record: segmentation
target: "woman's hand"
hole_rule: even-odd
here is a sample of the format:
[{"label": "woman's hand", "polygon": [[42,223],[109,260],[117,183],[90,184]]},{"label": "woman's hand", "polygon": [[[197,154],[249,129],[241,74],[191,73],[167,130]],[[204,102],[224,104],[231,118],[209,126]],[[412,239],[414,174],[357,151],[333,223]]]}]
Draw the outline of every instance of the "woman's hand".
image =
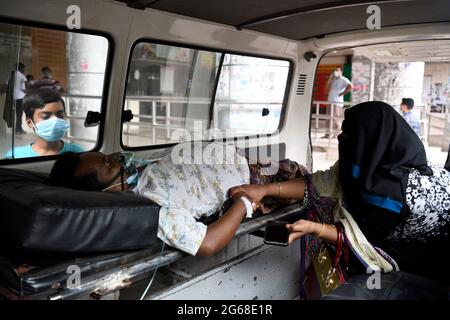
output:
[{"label": "woman's hand", "polygon": [[286,227],[290,232],[289,239],[289,244],[303,236],[309,234],[318,234],[317,229],[322,225],[311,221],[301,219],[292,224],[287,224]]},{"label": "woman's hand", "polygon": [[264,185],[258,185],[247,184],[238,186],[229,189],[229,196],[234,199],[235,199],[235,197],[245,196],[246,197],[253,203],[258,207],[263,198],[266,196]]}]

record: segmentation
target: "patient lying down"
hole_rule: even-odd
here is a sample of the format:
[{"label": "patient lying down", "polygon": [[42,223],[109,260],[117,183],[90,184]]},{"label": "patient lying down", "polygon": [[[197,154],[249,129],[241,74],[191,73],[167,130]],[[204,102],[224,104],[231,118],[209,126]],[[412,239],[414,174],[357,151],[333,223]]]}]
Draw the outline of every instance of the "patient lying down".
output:
[{"label": "patient lying down", "polygon": [[[232,239],[242,220],[258,208],[265,213],[273,209],[277,202],[273,200],[289,199],[300,200],[304,198],[305,186],[302,178],[306,173],[305,169],[292,161],[284,160],[270,166],[274,174],[269,174],[269,166],[260,164],[249,164],[246,158],[239,153],[234,146],[214,143],[199,145],[203,156],[201,161],[195,161],[195,152],[183,154],[182,150],[175,159],[173,152],[153,162],[136,159],[126,159],[123,154],[117,153],[106,155],[100,152],[72,153],[64,153],[55,163],[49,177],[49,184],[82,190],[116,192],[127,190],[155,201],[161,206],[159,220],[158,237],[170,245],[192,255],[209,256],[223,249]],[[219,220],[209,225],[197,221],[200,217],[209,216],[218,212],[227,198],[232,199],[232,204]],[[261,185],[258,188],[250,185]]]}]

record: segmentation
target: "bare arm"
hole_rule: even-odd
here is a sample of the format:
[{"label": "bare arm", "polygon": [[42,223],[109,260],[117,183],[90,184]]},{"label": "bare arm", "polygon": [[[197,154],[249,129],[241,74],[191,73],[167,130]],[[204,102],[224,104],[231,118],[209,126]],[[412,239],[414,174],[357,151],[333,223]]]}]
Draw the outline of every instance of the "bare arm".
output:
[{"label": "bare arm", "polygon": [[342,96],[346,94],[352,90],[353,89],[353,85],[350,83],[340,95],[342,95]]},{"label": "bare arm", "polygon": [[237,199],[223,216],[217,221],[209,225],[208,224],[206,235],[196,255],[199,256],[211,256],[223,249],[232,239],[234,237],[235,233],[246,214],[245,206],[241,200]]},{"label": "bare arm", "polygon": [[[254,203],[259,204],[262,199],[267,196],[277,197],[287,199],[293,199],[300,200],[304,198],[305,190],[305,181],[301,178],[291,180],[277,183],[273,183],[262,185],[243,185],[230,189],[230,196],[241,193],[248,197]],[[292,224],[287,225],[287,227],[291,233],[289,239],[290,243],[304,235],[309,234],[316,236],[316,237],[320,235],[320,238],[330,243],[335,244],[337,241],[337,233],[336,228],[332,225],[325,224],[324,226],[320,223],[313,222],[308,220],[300,220]]]},{"label": "bare arm", "polygon": [[[208,226],[206,235],[196,255],[201,256],[211,256],[223,249],[232,239],[235,233],[246,213],[245,205],[240,199],[240,195],[246,195],[253,203],[258,203],[266,196],[271,196],[289,199],[303,199],[305,191],[305,183],[303,179],[299,178],[288,181],[263,185],[246,185],[233,188],[230,191],[230,197],[235,199],[233,204],[220,220],[213,223]],[[260,200],[257,200],[246,192],[250,189],[257,193]]]},{"label": "bare arm", "polygon": [[304,198],[305,190],[305,182],[303,178],[298,178],[287,181],[263,185],[264,191],[265,196],[269,196],[274,197],[285,199],[291,199],[300,200]]},{"label": "bare arm", "polygon": [[[320,238],[332,244],[337,244],[337,232],[335,226],[333,225],[318,223],[311,221],[302,219],[292,224],[286,225],[290,232],[289,244],[302,236],[306,234],[310,234],[316,237],[320,236]],[[266,186],[268,195],[273,196],[277,196],[278,192],[281,188],[280,198],[295,199],[303,199],[305,192],[305,181],[300,178],[298,179],[290,180],[285,182],[281,182],[279,184],[267,184]]]},{"label": "bare arm", "polygon": [[320,236],[321,239],[327,242],[332,244],[336,244],[338,236],[336,228],[334,225],[318,223],[307,220],[303,220],[301,219],[292,224],[289,224],[286,226],[290,232],[289,243],[291,243],[296,240],[305,235],[310,234],[316,237]]},{"label": "bare arm", "polygon": [[303,199],[305,191],[305,183],[304,179],[300,178],[290,180],[276,183],[272,183],[261,185],[256,185],[248,184],[234,187],[229,190],[230,197],[235,197],[236,194],[242,194],[246,196],[252,202],[259,204],[263,198],[268,196],[278,198],[299,200]]}]

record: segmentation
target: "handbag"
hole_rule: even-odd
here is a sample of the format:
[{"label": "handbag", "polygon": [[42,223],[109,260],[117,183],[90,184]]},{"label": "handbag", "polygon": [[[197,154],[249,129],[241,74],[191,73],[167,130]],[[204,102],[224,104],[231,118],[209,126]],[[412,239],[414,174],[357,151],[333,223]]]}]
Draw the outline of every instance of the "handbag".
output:
[{"label": "handbag", "polygon": [[[348,251],[345,245],[345,236],[342,225],[338,223],[336,226],[338,237],[337,245],[335,250],[329,245],[325,241],[321,241],[318,252],[312,259],[305,273],[303,284],[305,298],[308,300],[320,299],[323,295],[331,293],[335,289],[347,280],[346,271],[348,264]],[[340,258],[344,254],[344,261]]]}]

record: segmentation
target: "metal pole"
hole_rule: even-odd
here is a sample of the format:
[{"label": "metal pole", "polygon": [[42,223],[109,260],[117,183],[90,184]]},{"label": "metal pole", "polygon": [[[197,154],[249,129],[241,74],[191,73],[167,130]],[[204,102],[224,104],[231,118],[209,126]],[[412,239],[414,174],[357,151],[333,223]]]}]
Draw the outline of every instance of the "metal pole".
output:
[{"label": "metal pole", "polygon": [[[129,133],[130,127],[128,124],[126,127],[127,143],[128,147],[130,143],[130,137]],[[126,100],[126,104],[127,110],[130,110],[130,102],[127,98]],[[123,123],[122,126],[124,125]]]},{"label": "metal pole", "polygon": [[[15,72],[13,78],[11,80],[13,84],[13,121],[11,139],[11,145],[12,159],[16,158],[15,157],[15,133],[16,123],[18,120],[16,115],[17,115],[16,111],[17,105],[16,99],[14,99],[14,94],[16,82],[16,73],[17,75],[20,60],[21,38],[21,36],[22,26],[19,26],[18,39],[18,45],[17,54],[16,67]],[[23,109],[23,104],[22,107]]]},{"label": "metal pole", "polygon": [[157,144],[156,143],[156,101],[153,100],[152,103],[152,122],[153,126],[152,131],[152,137],[153,145]]},{"label": "metal pole", "polygon": [[316,115],[315,124],[316,130],[315,135],[315,139],[317,139],[317,133],[319,129],[319,114],[320,114],[319,112],[320,104],[316,102]]},{"label": "metal pole", "polygon": [[333,102],[330,106],[330,114],[329,131],[329,147],[331,144],[332,136],[333,132],[334,122],[334,104]]},{"label": "metal pole", "polygon": [[166,137],[168,141],[170,138],[170,114],[171,104],[170,102],[166,102],[166,127],[167,125],[166,133]]}]

